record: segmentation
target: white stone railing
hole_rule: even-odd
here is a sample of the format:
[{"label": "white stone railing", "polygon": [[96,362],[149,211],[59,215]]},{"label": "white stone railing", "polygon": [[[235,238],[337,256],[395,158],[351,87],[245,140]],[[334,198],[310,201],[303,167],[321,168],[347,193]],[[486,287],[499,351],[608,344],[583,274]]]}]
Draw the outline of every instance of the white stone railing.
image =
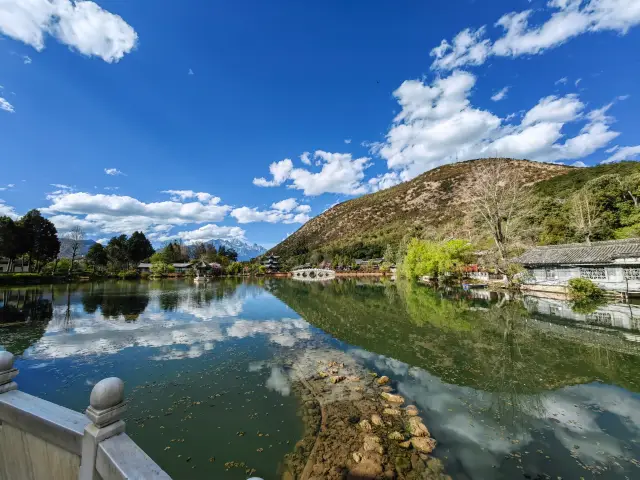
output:
[{"label": "white stone railing", "polygon": [[124,400],[124,382],[114,377],[105,379],[97,383],[91,392],[90,403],[85,415],[19,391],[14,380],[19,371],[13,367],[14,357],[10,352],[0,352],[0,479],[51,480],[63,479],[96,480],[151,479],[158,480],[171,480],[169,476],[127,436],[122,418],[126,408]]}]

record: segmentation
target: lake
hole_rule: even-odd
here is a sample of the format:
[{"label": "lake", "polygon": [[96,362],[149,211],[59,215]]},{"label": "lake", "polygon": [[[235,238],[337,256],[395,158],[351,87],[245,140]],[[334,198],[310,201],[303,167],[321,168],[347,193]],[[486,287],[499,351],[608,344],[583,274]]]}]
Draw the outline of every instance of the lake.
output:
[{"label": "lake", "polygon": [[265,479],[281,478],[287,460],[305,434],[304,411],[293,371],[307,368],[320,354],[348,359],[366,370],[390,377],[394,390],[416,406],[438,444],[433,454],[443,461],[447,473],[458,479],[521,478],[640,478],[640,306],[613,303],[592,312],[575,312],[562,300],[504,295],[486,291],[436,290],[410,283],[356,279],[317,282],[271,279],[252,281],[225,279],[200,286],[181,280],[138,282],[124,281],[0,289],[0,348],[16,354],[20,390],[79,411],[85,411],[92,386],[103,378],[116,375],[125,381],[128,404],[127,433],[174,479],[246,478],[250,472]]}]

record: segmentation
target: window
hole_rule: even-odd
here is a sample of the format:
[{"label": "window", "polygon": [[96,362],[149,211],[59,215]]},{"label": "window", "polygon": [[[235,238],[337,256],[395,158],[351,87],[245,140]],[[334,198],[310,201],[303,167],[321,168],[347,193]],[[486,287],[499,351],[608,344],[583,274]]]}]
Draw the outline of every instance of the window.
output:
[{"label": "window", "polygon": [[588,315],[587,318],[591,322],[599,324],[612,325],[612,314],[605,312],[595,312]]},{"label": "window", "polygon": [[624,274],[624,278],[628,280],[640,280],[640,268],[636,267],[624,267],[623,270]]},{"label": "window", "polygon": [[557,272],[556,268],[552,267],[548,267],[546,268],[545,269],[545,278],[548,279],[556,279],[557,277]]},{"label": "window", "polygon": [[580,268],[580,277],[593,280],[606,280],[606,272],[604,267],[592,267],[588,268]]}]

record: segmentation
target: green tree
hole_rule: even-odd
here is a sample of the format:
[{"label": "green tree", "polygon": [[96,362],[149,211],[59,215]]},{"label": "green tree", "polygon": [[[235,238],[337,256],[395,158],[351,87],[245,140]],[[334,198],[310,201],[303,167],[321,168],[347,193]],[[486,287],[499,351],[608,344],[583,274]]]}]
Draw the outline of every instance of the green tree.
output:
[{"label": "green tree", "polygon": [[390,263],[394,263],[395,261],[395,253],[391,245],[389,244],[388,244],[385,251],[384,256],[384,258],[385,262]]},{"label": "green tree", "polygon": [[146,236],[141,232],[136,231],[127,239],[127,254],[130,261],[135,265],[152,256],[155,251]]},{"label": "green tree", "polygon": [[60,251],[60,242],[57,235],[57,231],[53,223],[43,217],[37,209],[28,211],[18,222],[24,233],[25,248],[29,255],[30,262],[35,261],[35,267],[38,271],[43,261],[57,257]]},{"label": "green tree", "polygon": [[0,257],[4,257],[8,258],[10,262],[9,267],[9,271],[12,271],[13,264],[16,258],[26,252],[23,239],[21,238],[23,234],[23,229],[8,216],[2,216],[0,219]]},{"label": "green tree", "polygon": [[409,244],[406,257],[403,263],[404,272],[407,277],[413,279],[425,276],[436,278],[446,274],[460,274],[462,271],[462,267],[470,262],[471,244],[464,240],[456,239],[440,242],[428,241],[413,239]]},{"label": "green tree", "polygon": [[105,248],[109,263],[114,271],[119,271],[125,268],[128,268],[128,260],[127,236],[123,234],[121,235],[112,237]]},{"label": "green tree", "polygon": [[86,260],[93,268],[94,272],[96,271],[96,267],[103,268],[107,266],[108,260],[108,256],[106,250],[101,243],[94,243],[89,249],[86,256]]}]

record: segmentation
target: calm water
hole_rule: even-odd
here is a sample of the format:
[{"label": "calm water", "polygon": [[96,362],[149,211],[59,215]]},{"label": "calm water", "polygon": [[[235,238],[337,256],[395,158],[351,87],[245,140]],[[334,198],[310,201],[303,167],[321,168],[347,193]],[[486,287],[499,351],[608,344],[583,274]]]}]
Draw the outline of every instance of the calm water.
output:
[{"label": "calm water", "polygon": [[[19,389],[79,411],[86,409],[91,387],[103,377],[118,376],[125,379],[129,404],[126,432],[174,478],[247,478],[247,468],[266,479],[278,479],[283,460],[303,434],[298,401],[291,387],[291,357],[317,347],[342,350],[367,367],[392,378],[394,388],[419,408],[438,445],[435,452],[455,479],[516,478],[640,478],[640,307],[613,304],[587,314],[573,312],[565,302],[529,297],[511,300],[488,292],[438,292],[416,285],[340,280],[325,284],[278,280],[250,283],[227,280],[203,286],[180,281],[146,282],[117,282],[0,290],[0,347],[18,355]],[[225,468],[225,462],[242,462],[242,468]]]}]

